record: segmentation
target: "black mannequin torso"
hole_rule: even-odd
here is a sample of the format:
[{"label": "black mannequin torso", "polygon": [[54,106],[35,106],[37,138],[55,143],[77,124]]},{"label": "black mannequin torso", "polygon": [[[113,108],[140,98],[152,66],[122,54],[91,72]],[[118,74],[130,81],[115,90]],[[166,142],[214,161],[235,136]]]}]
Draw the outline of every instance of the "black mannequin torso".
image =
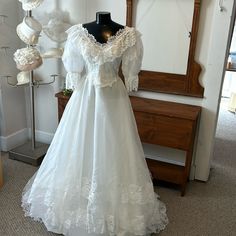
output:
[{"label": "black mannequin torso", "polygon": [[109,37],[110,37],[116,34],[119,30],[124,28],[124,26],[117,23],[111,20],[111,17],[109,12],[97,12],[96,15],[96,21],[89,23],[83,24],[83,27],[87,29],[88,33],[94,36],[97,42],[102,43],[102,44],[107,42]]}]

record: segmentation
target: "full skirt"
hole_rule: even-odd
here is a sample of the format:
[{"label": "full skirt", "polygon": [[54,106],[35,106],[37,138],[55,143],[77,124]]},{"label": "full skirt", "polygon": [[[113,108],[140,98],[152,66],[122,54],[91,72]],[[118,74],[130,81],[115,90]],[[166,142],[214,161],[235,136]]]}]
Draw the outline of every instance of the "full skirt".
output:
[{"label": "full skirt", "polygon": [[157,195],[154,191],[149,171],[147,167],[141,143],[138,134],[135,121],[127,92],[121,80],[119,80],[110,87],[99,88],[94,86],[90,80],[83,80],[78,88],[73,93],[68,103],[47,153],[39,169],[24,188],[22,199],[22,206],[26,215],[44,223],[48,230],[57,233],[63,234],[68,236],[101,235],[145,235],[163,230],[168,222],[165,205],[159,200]]}]

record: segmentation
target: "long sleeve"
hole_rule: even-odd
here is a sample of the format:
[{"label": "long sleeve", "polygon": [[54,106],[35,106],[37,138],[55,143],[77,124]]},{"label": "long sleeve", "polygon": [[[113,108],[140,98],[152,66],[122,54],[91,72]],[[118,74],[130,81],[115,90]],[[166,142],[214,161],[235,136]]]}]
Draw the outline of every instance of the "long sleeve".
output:
[{"label": "long sleeve", "polygon": [[84,66],[84,61],[82,56],[77,45],[76,44],[73,40],[68,39],[65,45],[64,54],[63,52],[62,60],[65,68],[67,72],[66,79],[66,89],[70,89],[74,90],[77,88],[81,81],[81,74],[83,70]]},{"label": "long sleeve", "polygon": [[136,40],[135,44],[131,47],[127,49],[123,55],[122,62],[122,69],[125,80],[125,84],[128,91],[129,92],[138,90],[138,83],[139,81],[138,74],[141,68],[143,53],[143,47],[139,32],[138,34],[137,32]]}]

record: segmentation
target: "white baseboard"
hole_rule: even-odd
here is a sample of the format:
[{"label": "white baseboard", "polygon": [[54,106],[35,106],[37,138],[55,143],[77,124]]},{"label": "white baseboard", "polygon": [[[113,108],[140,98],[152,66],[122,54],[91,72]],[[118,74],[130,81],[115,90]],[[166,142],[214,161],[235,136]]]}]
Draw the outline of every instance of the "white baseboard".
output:
[{"label": "white baseboard", "polygon": [[[48,144],[50,144],[53,138],[54,134],[55,133],[51,133],[40,131],[41,130],[36,130],[35,133],[35,137],[36,141]],[[30,138],[31,136],[31,129],[28,129],[29,135]]]},{"label": "white baseboard", "polygon": [[27,141],[28,137],[28,128],[25,128],[10,135],[5,137],[6,136],[0,136],[0,146],[1,150],[6,152],[20,145],[25,143]]},{"label": "white baseboard", "polygon": [[[14,148],[23,144],[29,139],[31,138],[31,134],[30,129],[26,128],[25,128],[10,135],[5,137],[6,136],[0,136],[0,150],[5,152],[9,151]],[[43,143],[50,144],[52,140],[54,135],[53,133],[49,133],[37,130],[35,133],[36,139],[36,141],[42,142]]]}]

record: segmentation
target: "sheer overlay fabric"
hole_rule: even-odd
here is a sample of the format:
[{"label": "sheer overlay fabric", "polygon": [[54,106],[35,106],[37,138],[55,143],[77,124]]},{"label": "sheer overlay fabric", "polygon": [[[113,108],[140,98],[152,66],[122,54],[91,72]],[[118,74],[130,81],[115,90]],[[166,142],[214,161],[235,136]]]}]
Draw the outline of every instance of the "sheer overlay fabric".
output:
[{"label": "sheer overlay fabric", "polygon": [[[98,43],[92,35],[81,25],[75,25],[68,30],[68,37],[63,56],[63,63],[67,71],[66,86],[74,91],[67,105],[62,118],[46,155],[39,169],[24,188],[22,199],[22,205],[26,215],[43,222],[49,231],[70,236],[85,235],[93,236],[98,235],[147,235],[164,229],[168,222],[165,205],[160,201],[158,196],[154,191],[150,175],[146,163],[142,147],[137,130],[127,91],[136,91],[138,87],[138,74],[140,70],[143,50],[140,35],[134,28],[125,27],[103,44]],[[121,62],[125,81],[125,85],[117,74]]]}]

